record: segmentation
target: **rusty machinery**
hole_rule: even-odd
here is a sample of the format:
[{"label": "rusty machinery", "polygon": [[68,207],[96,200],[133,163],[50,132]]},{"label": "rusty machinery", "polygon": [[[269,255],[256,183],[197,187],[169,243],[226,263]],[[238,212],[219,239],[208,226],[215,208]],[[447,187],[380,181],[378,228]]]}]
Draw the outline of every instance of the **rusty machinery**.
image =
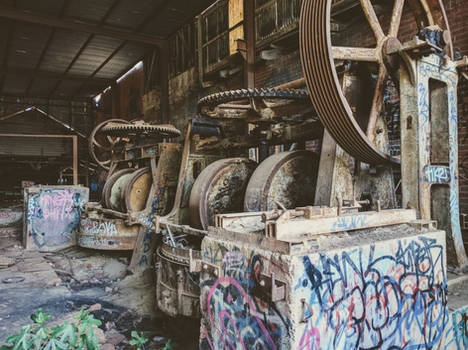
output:
[{"label": "rusty machinery", "polygon": [[[367,288],[362,293],[363,299],[353,299],[352,295],[366,279],[360,272],[372,276],[376,273],[392,281],[400,272],[368,264],[372,259],[379,260],[381,255],[376,246],[391,257],[402,253],[391,247],[395,235],[402,226],[408,231],[402,237],[417,245],[419,235],[428,234],[434,243],[436,225],[447,233],[447,263],[460,269],[466,268],[468,263],[460,230],[458,196],[457,87],[459,70],[466,68],[467,58],[455,62],[447,20],[441,2],[437,0],[407,0],[405,6],[408,19],[414,18],[413,37],[403,37],[399,32],[405,1],[373,2],[366,0],[345,2],[347,13],[331,0],[303,0],[300,23],[300,54],[305,79],[316,114],[325,128],[315,186],[315,195],[306,206],[283,205],[284,198],[262,189],[273,183],[266,174],[258,180],[252,206],[255,211],[217,215],[202,243],[201,258],[191,257],[190,270],[200,274],[202,320],[200,345],[201,349],[248,348],[291,349],[346,348],[390,348],[403,346],[428,347],[424,324],[421,339],[415,330],[407,339],[396,336],[405,328],[417,327],[418,320],[409,321],[400,310],[416,307],[401,304],[395,316],[375,311],[375,318],[393,320],[379,325],[378,336],[367,334],[367,313],[373,314],[371,298],[377,298],[383,304],[392,303],[385,286],[382,293],[364,300]],[[425,300],[420,310],[426,319],[437,319],[429,303],[440,298],[440,318],[447,318],[445,261],[441,254],[437,263],[442,278],[439,285],[432,284],[427,298],[418,292],[428,286],[418,282],[412,287],[415,292],[410,298]],[[400,116],[398,135],[402,154],[390,154],[389,136],[383,108],[385,92],[390,90],[399,96]],[[350,16],[349,8],[353,10],[353,19],[364,18],[370,29],[352,20],[347,30],[336,30]],[[448,342],[442,331],[431,339],[431,346],[442,347]],[[395,179],[396,172],[401,172],[401,199],[397,201]],[[410,269],[421,270],[417,259],[404,266],[407,274]],[[353,314],[356,305],[360,306],[365,317],[358,321]],[[256,205],[255,201],[264,201],[265,196],[273,205]],[[372,287],[386,283],[370,277]],[[383,240],[371,228],[379,228],[377,232],[388,236]],[[394,320],[405,324],[399,329]]]},{"label": "rusty machinery", "polygon": [[[190,123],[186,137],[174,206],[168,215],[157,217],[158,232],[162,232],[163,242],[156,252],[157,304],[160,309],[171,316],[200,317],[198,273],[191,272],[191,262],[200,260],[200,244],[210,226],[215,226],[215,215],[243,211],[254,211],[287,206],[292,207],[304,205],[314,196],[316,176],[318,165],[318,156],[312,152],[303,150],[291,150],[268,157],[269,148],[276,145],[286,145],[288,149],[320,136],[323,129],[314,114],[305,89],[250,89],[222,92],[207,96],[199,101],[199,118]],[[249,159],[249,149],[259,148],[258,163]]]},{"label": "rusty machinery", "polygon": [[[404,1],[392,2],[387,28],[382,29],[370,0],[361,1],[364,16],[369,24],[371,40],[360,48],[355,41],[363,39],[362,33],[338,35],[333,29],[337,22],[332,22],[332,0],[304,0],[301,14],[300,35],[301,62],[312,105],[299,96],[307,95],[304,90],[284,91],[249,89],[214,94],[199,100],[199,113],[212,119],[220,119],[230,127],[241,125],[245,133],[197,139],[196,146],[199,150],[259,148],[260,165],[252,164],[246,157],[223,159],[214,162],[186,185],[183,179],[188,163],[182,164],[178,187],[179,199],[170,215],[157,219],[164,243],[157,253],[157,300],[159,308],[171,315],[198,316],[200,312],[198,274],[210,275],[212,280],[221,273],[224,253],[219,251],[220,260],[214,263],[200,256],[200,242],[206,235],[251,244],[258,242],[272,250],[288,246],[288,251],[305,251],[312,246],[316,236],[359,228],[363,229],[409,222],[416,218],[415,209],[421,225],[433,225],[433,219],[447,232],[449,263],[466,268],[467,260],[460,229],[458,203],[457,132],[457,110],[456,93],[459,70],[466,66],[466,59],[455,62],[445,12],[439,1],[410,1],[409,9],[415,18],[414,37],[402,39],[398,36]],[[389,136],[383,108],[384,93],[389,90],[399,93],[401,114],[399,136],[401,144],[401,155],[389,153]],[[286,152],[267,157],[269,147],[276,144],[289,146],[313,139],[322,139],[320,158],[308,151]],[[401,199],[397,201],[395,175],[401,171]],[[275,283],[272,276],[266,283],[275,295]],[[185,212],[181,215],[182,200]]]},{"label": "rusty machinery", "polygon": [[[100,203],[90,203],[86,206],[81,220],[78,238],[78,244],[83,247],[95,249],[112,250],[133,250],[140,230],[147,230],[154,226],[151,219],[153,215],[166,213],[165,209],[170,207],[175,194],[175,184],[170,181],[171,170],[176,174],[178,170],[178,160],[181,145],[165,141],[180,135],[179,131],[170,125],[153,125],[140,121],[129,122],[121,119],[112,119],[99,124],[90,135],[89,142],[90,153],[93,160],[101,167],[109,172],[102,191],[102,199]],[[164,167],[165,178],[160,176]]]}]

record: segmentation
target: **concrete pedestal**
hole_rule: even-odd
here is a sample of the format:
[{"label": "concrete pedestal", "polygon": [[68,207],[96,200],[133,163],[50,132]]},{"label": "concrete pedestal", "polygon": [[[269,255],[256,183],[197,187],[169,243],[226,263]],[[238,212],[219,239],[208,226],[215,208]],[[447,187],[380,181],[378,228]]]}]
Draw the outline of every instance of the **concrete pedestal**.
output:
[{"label": "concrete pedestal", "polygon": [[76,239],[75,235],[79,224],[81,211],[84,205],[88,202],[89,196],[89,189],[81,186],[32,186],[24,189],[24,208],[23,243],[26,249],[41,250],[45,251],[50,250],[59,250],[76,244]]},{"label": "concrete pedestal", "polygon": [[294,253],[258,234],[234,234],[221,230],[212,230],[202,243],[201,302],[202,315],[200,349],[445,349],[457,349],[453,320],[447,305],[446,244],[444,231],[420,229],[404,224],[338,234],[320,236],[308,249],[307,253]]}]

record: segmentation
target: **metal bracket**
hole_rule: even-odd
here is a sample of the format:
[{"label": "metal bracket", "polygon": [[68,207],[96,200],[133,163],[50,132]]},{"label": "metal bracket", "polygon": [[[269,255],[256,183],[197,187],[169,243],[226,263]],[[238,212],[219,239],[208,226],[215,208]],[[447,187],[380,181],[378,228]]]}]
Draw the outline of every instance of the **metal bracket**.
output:
[{"label": "metal bracket", "polygon": [[208,263],[198,258],[194,257],[194,252],[191,248],[189,251],[189,271],[192,273],[199,273],[201,272],[210,274],[208,275],[213,275],[217,277],[221,277],[222,273],[222,270],[220,266],[213,264]]},{"label": "metal bracket", "polygon": [[[303,298],[301,299],[302,305],[302,316],[300,322],[301,323],[306,323],[313,315],[313,310],[310,305],[306,302],[305,298]],[[309,311],[309,315],[307,316],[306,317],[306,312]]]},{"label": "metal bracket", "polygon": [[259,283],[261,287],[268,291],[271,296],[271,302],[277,302],[286,299],[286,282],[281,281],[276,279],[273,271],[270,275],[261,274]]}]

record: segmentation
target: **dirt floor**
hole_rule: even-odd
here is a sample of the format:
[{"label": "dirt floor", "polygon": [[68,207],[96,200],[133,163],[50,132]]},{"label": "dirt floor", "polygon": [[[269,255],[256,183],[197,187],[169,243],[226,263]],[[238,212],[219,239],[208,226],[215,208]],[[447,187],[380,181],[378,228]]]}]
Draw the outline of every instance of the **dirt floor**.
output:
[{"label": "dirt floor", "polygon": [[131,255],[124,253],[111,253],[75,248],[71,248],[53,253],[24,251],[19,242],[13,239],[0,238],[0,346],[7,337],[31,321],[29,316],[41,308],[52,315],[51,321],[58,323],[71,319],[83,308],[90,308],[95,317],[103,322],[98,333],[101,344],[106,344],[105,349],[132,349],[129,344],[130,334],[133,330],[144,331],[151,342],[145,349],[163,349],[168,340],[179,345],[173,349],[198,349],[199,320],[172,319],[157,311],[155,306],[154,275],[152,269],[135,274],[128,274],[126,269]]}]

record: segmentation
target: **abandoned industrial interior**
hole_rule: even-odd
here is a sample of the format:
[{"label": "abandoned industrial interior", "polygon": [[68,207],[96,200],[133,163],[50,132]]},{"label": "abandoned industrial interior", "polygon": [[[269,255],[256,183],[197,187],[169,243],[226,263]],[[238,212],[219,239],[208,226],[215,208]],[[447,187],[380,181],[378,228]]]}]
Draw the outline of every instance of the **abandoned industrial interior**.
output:
[{"label": "abandoned industrial interior", "polygon": [[0,350],[129,349],[277,350],[404,349],[468,350],[468,0],[0,0]]}]

